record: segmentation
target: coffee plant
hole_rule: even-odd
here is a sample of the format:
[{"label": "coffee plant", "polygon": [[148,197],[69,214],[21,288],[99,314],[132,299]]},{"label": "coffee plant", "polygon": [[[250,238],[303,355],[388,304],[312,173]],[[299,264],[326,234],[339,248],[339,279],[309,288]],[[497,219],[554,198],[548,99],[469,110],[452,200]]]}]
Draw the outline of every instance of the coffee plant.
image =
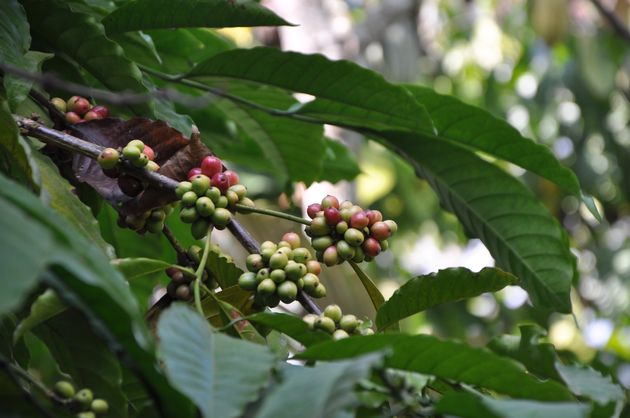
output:
[{"label": "coffee plant", "polygon": [[[504,169],[508,162],[544,179],[583,202],[598,217],[594,202],[582,192],[576,176],[556,159],[552,152],[486,111],[419,85],[397,85],[354,63],[265,47],[240,49],[212,28],[292,25],[254,0],[119,1],[5,0],[0,5],[0,214],[0,415],[10,417],[344,417],[619,417],[627,395],[606,370],[558,351],[545,340],[544,319],[552,313],[571,314],[571,287],[578,273],[565,230],[525,184]],[[406,231],[385,213],[331,196],[277,210],[265,202],[265,191],[247,182],[262,172],[290,196],[295,184],[351,179],[359,172],[350,150],[324,136],[324,124],[354,131],[390,150],[432,187],[444,210],[455,215],[468,237],[482,240],[498,266],[475,272],[459,266],[410,278],[386,301],[368,272],[381,253],[396,251],[395,240]],[[539,325],[522,324],[519,335],[499,335],[485,348],[427,334],[401,333],[399,321],[437,306],[499,290],[514,284],[527,290]],[[363,316],[335,303],[331,282],[357,282],[373,304],[373,316]],[[262,235],[256,226],[272,222],[274,233]],[[296,101],[294,93],[310,94],[310,100]]]}]

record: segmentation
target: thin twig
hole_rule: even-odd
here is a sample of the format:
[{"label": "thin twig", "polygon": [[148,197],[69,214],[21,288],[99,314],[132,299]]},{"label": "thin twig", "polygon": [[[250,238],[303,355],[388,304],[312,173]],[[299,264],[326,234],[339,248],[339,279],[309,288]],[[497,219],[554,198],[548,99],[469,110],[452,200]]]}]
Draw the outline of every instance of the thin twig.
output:
[{"label": "thin twig", "polygon": [[311,221],[300,217],[269,209],[255,207],[239,204],[234,205],[240,212],[245,213],[254,213],[261,214],[274,217],[291,221],[309,226],[311,225]]},{"label": "thin twig", "polygon": [[613,28],[626,42],[630,43],[630,31],[626,25],[615,15],[614,11],[610,10],[602,4],[600,0],[590,0],[598,10],[602,16],[606,19]]},{"label": "thin twig", "polygon": [[164,236],[165,236],[172,247],[175,251],[177,255],[177,259],[179,264],[186,265],[190,262],[190,260],[185,249],[181,245],[169,227],[165,225],[162,231]]}]

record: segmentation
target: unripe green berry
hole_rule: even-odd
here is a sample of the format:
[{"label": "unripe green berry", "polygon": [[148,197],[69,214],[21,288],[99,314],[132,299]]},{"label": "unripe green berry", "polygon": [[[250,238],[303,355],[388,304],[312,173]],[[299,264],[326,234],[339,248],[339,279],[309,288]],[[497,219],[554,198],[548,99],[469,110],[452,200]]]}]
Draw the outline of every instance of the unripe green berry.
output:
[{"label": "unripe green berry", "polygon": [[338,199],[334,196],[330,195],[328,195],[322,199],[321,205],[322,209],[326,209],[332,207],[339,209],[339,203]]},{"label": "unripe green berry", "polygon": [[176,195],[179,199],[182,199],[183,195],[188,192],[192,191],[192,184],[187,181],[183,181],[179,183],[175,191]]},{"label": "unripe green berry", "polygon": [[278,246],[278,248],[276,251],[276,253],[281,253],[287,256],[288,260],[292,260],[293,258],[293,252],[289,247],[285,246],[281,247],[282,246]]},{"label": "unripe green berry", "polygon": [[229,203],[229,202],[226,196],[220,196],[215,204],[216,207],[219,208],[227,208]]},{"label": "unripe green berry", "polygon": [[313,248],[317,251],[323,251],[327,248],[333,245],[333,241],[332,237],[328,236],[322,236],[313,239],[311,244]]},{"label": "unripe green berry", "polygon": [[327,235],[330,233],[330,228],[326,222],[325,218],[323,216],[321,217],[318,216],[311,221],[310,229],[310,233],[315,237]]},{"label": "unripe green berry", "polygon": [[199,217],[198,213],[194,207],[186,207],[181,209],[180,214],[180,218],[182,222],[191,224],[196,221]]},{"label": "unripe green berry", "polygon": [[94,412],[90,411],[83,411],[85,412],[80,412],[75,416],[78,418],[96,418],[96,416]]},{"label": "unripe green berry", "polygon": [[323,254],[322,259],[325,265],[330,267],[335,265],[338,264],[339,260],[339,256],[336,248],[333,244],[325,250]]},{"label": "unripe green berry", "polygon": [[149,160],[145,168],[150,171],[155,172],[156,172],[159,170],[160,166],[156,163],[153,161]]},{"label": "unripe green berry", "polygon": [[136,231],[142,229],[145,225],[145,219],[139,216],[133,215],[127,215],[124,220],[127,226]]},{"label": "unripe green berry", "polygon": [[74,395],[73,400],[85,408],[89,407],[93,400],[93,394],[91,390],[86,388],[80,390]]},{"label": "unripe green berry", "polygon": [[270,278],[270,270],[267,268],[263,268],[258,271],[256,275],[256,280],[257,278],[258,283],[260,283],[264,280]]},{"label": "unripe green berry", "polygon": [[140,168],[146,167],[149,161],[149,160],[146,154],[142,153],[141,153],[139,157],[136,159],[131,161],[134,166]]},{"label": "unripe green berry", "polygon": [[195,176],[190,179],[192,186],[192,190],[199,196],[203,196],[208,190],[210,186],[210,178],[202,174],[200,174]]},{"label": "unripe green berry", "polygon": [[392,236],[394,234],[398,231],[397,230],[398,227],[395,221],[391,220],[387,220],[383,222],[388,226],[388,227]]},{"label": "unripe green berry", "polygon": [[317,276],[311,273],[307,273],[307,274],[303,276],[304,288],[304,290],[309,292],[314,292],[316,287],[320,284],[319,279]]},{"label": "unripe green berry", "polygon": [[264,296],[267,295],[272,295],[276,290],[276,284],[269,278],[262,280],[258,286],[257,287],[257,293],[259,293]]},{"label": "unripe green berry", "polygon": [[209,197],[212,201],[216,204],[221,196],[221,191],[216,187],[211,187],[205,192],[205,196]]},{"label": "unripe green berry", "polygon": [[264,241],[261,245],[261,249],[270,249],[274,251],[275,252],[278,248],[276,244],[274,242],[270,241]]},{"label": "unripe green berry", "polygon": [[53,97],[50,101],[56,109],[63,113],[67,112],[67,108],[66,101],[61,98],[57,97]]},{"label": "unripe green berry", "polygon": [[161,232],[164,228],[164,220],[160,221],[150,220],[146,222],[145,227],[146,228],[148,232],[156,234]]},{"label": "unripe green berry", "polygon": [[332,336],[333,340],[337,341],[343,339],[348,338],[349,336],[349,334],[345,331],[341,329],[337,329],[339,330],[335,330]]},{"label": "unripe green berry", "polygon": [[225,196],[228,201],[228,206],[230,207],[234,207],[239,201],[240,200],[238,196],[235,191],[229,190],[227,190]]},{"label": "unripe green berry", "polygon": [[285,281],[278,285],[277,290],[278,295],[281,301],[285,303],[290,303],[294,301],[297,296],[298,288],[296,284],[290,281]]},{"label": "unripe green berry", "polygon": [[374,335],[374,330],[371,328],[365,328],[360,331],[361,335]]},{"label": "unripe green berry", "polygon": [[303,278],[301,278],[296,282],[299,289],[303,289],[304,285],[304,281]]},{"label": "unripe green berry", "polygon": [[288,263],[285,268],[285,272],[288,279],[292,281],[296,281],[302,277],[306,274],[306,265],[299,263],[292,262],[294,263]]},{"label": "unripe green berry", "polygon": [[362,244],[364,240],[364,236],[362,232],[358,230],[353,228],[349,228],[344,234],[344,239],[349,245],[354,247],[358,247]]},{"label": "unripe green berry", "polygon": [[342,311],[341,309],[338,305],[334,304],[332,305],[328,305],[324,310],[323,315],[330,318],[336,323],[340,321],[342,317]]},{"label": "unripe green berry", "polygon": [[353,258],[352,259],[353,262],[358,263],[363,262],[365,258],[365,254],[362,248],[360,247],[356,247],[355,250],[355,254]]},{"label": "unripe green berry", "polygon": [[117,150],[113,148],[105,148],[99,155],[97,160],[102,169],[113,169],[118,165],[120,156]]},{"label": "unripe green berry", "polygon": [[311,254],[308,249],[307,249],[303,247],[301,247],[293,249],[292,253],[293,257],[293,260],[299,263],[305,264],[307,261],[311,259]]},{"label": "unripe green berry", "polygon": [[232,191],[236,193],[238,197],[238,200],[244,199],[247,193],[247,189],[244,185],[240,184],[235,184],[228,189],[228,191]]},{"label": "unripe green berry", "polygon": [[191,226],[191,234],[195,239],[200,240],[208,234],[208,230],[211,225],[207,219],[201,218],[195,221]]},{"label": "unripe green berry", "polygon": [[211,199],[205,196],[197,198],[195,205],[196,209],[200,216],[205,217],[209,217],[213,214],[215,210],[215,206]]},{"label": "unripe green berry", "polygon": [[281,240],[282,241],[279,241],[277,245],[279,249],[280,248],[286,248],[290,249],[292,248],[290,244],[291,243],[289,243],[285,241]]},{"label": "unripe green berry", "polygon": [[333,334],[336,329],[336,327],[335,322],[331,319],[325,316],[320,316],[320,317],[316,319],[314,325],[316,329],[319,329],[324,331],[330,334]]},{"label": "unripe green berry", "polygon": [[345,240],[342,240],[338,242],[337,241],[336,248],[340,258],[343,260],[348,260],[353,258],[355,254],[355,248],[351,247]]},{"label": "unripe green berry", "polygon": [[75,394],[75,389],[71,382],[65,381],[59,381],[55,383],[53,390],[56,394],[62,398],[67,399],[72,398]]},{"label": "unripe green berry", "polygon": [[217,229],[221,230],[225,228],[232,218],[232,214],[226,209],[220,207],[216,208],[211,217],[212,222]]},{"label": "unripe green berry", "polygon": [[140,152],[143,152],[144,151],[145,145],[142,140],[137,139],[135,139],[131,141],[126,145],[128,146],[137,148]]},{"label": "unripe green berry", "polygon": [[256,274],[252,272],[245,272],[239,276],[238,282],[239,286],[245,290],[254,291],[257,287],[259,283],[256,278]]},{"label": "unripe green berry", "polygon": [[349,315],[343,315],[339,321],[339,324],[341,328],[342,329],[349,333],[353,333],[357,327],[358,325],[358,321],[355,315],[347,314]]},{"label": "unripe green berry", "polygon": [[101,399],[96,399],[91,403],[90,408],[94,413],[99,414],[105,414],[107,413],[109,409],[109,405],[108,404],[105,400]]},{"label": "unripe green berry", "polygon": [[387,240],[384,240],[380,241],[381,250],[384,251],[386,251],[389,247],[389,242]]},{"label": "unripe green berry", "polygon": [[166,213],[164,209],[155,209],[151,211],[149,218],[149,220],[154,221],[164,221],[166,217]]},{"label": "unripe green berry", "polygon": [[[254,201],[246,197],[244,198],[242,198],[239,203],[244,206],[251,208],[253,208],[256,206],[255,205]],[[244,213],[248,213],[249,211],[246,209],[236,209],[239,211]]]},{"label": "unripe green berry", "polygon": [[270,274],[270,278],[276,283],[281,283],[285,281],[286,279],[286,274],[284,270],[280,269],[273,269]]},{"label": "unripe green berry", "polygon": [[251,272],[256,272],[263,268],[265,265],[262,256],[259,254],[249,254],[246,259],[246,263],[247,269]]},{"label": "unripe green berry", "polygon": [[284,269],[288,262],[288,258],[287,255],[281,252],[277,252],[271,256],[269,262],[269,267],[272,269]]},{"label": "unripe green berry", "polygon": [[276,252],[276,250],[269,247],[267,248],[262,248],[260,253],[262,257],[264,262],[267,263],[270,261],[271,256],[273,256]]},{"label": "unripe green berry", "polygon": [[340,221],[335,227],[336,232],[341,235],[342,235],[348,230],[349,226],[347,222],[343,221]]},{"label": "unripe green berry", "polygon": [[344,200],[346,201],[341,202],[339,208],[340,210],[345,209],[349,209],[353,207],[351,206],[354,206],[353,202],[349,200]]},{"label": "unripe green berry", "polygon": [[198,198],[197,194],[193,191],[185,192],[181,199],[183,207],[184,206],[189,207],[193,207],[195,204]]},{"label": "unripe green berry", "polygon": [[142,154],[142,153],[137,147],[128,145],[124,147],[122,151],[124,158],[132,162],[138,160]]},{"label": "unripe green berry", "polygon": [[307,314],[302,318],[305,323],[307,324],[310,329],[314,329],[315,322],[319,317],[318,315],[312,314]]},{"label": "unripe green berry", "polygon": [[192,245],[187,249],[187,254],[191,260],[195,262],[195,263],[199,263],[200,261],[202,251],[201,247],[200,247],[196,245]]},{"label": "unripe green berry", "polygon": [[326,296],[326,290],[325,286],[321,283],[319,283],[316,287],[312,295],[313,297],[318,298],[322,298]]}]

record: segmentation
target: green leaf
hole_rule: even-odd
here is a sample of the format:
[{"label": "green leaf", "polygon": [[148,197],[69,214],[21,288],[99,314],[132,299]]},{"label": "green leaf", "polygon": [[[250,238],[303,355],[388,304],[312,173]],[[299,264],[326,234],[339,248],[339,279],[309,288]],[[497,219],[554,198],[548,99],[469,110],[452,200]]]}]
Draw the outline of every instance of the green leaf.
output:
[{"label": "green leaf", "polygon": [[472,385],[476,385],[518,398],[548,401],[556,401],[573,400],[571,393],[559,383],[551,381],[541,381],[526,372],[521,365],[509,359],[498,356],[484,349],[471,347],[463,344],[450,341],[442,341],[430,335],[409,335],[389,333],[379,335],[351,337],[343,340],[318,344],[309,348],[296,357],[301,359],[325,361],[348,358],[375,351],[391,349],[391,355],[386,357],[385,366],[393,368],[421,373]]},{"label": "green leaf", "polygon": [[18,129],[7,106],[5,101],[0,100],[0,172],[17,181],[35,190],[38,189],[35,183],[33,170],[31,166],[31,154],[29,146],[19,135]]},{"label": "green leaf", "polygon": [[516,283],[517,279],[511,275],[495,268],[485,268],[476,274],[465,268],[449,268],[434,273],[413,278],[400,287],[387,302],[382,305],[377,312],[376,321],[377,328],[382,328],[399,320],[437,305],[448,302],[474,297],[486,292],[495,292],[506,286]]},{"label": "green leaf", "polygon": [[[29,59],[26,55],[30,47],[31,40],[30,33],[30,28],[23,8],[17,0],[5,0],[0,7],[0,61],[21,69],[31,71],[34,69],[35,63]],[[32,82],[26,81],[12,75],[7,75],[3,77],[3,82],[7,97],[12,108],[14,109],[16,105],[24,99],[32,86]]]},{"label": "green leaf", "polygon": [[350,260],[349,263],[359,278],[361,282],[369,296],[374,308],[377,312],[380,308],[385,302],[384,296],[383,296],[378,288],[374,283],[370,277],[354,262]]},{"label": "green leaf", "polygon": [[326,148],[322,165],[322,169],[317,179],[319,181],[327,181],[334,183],[343,180],[353,180],[361,171],[355,157],[349,148],[340,141],[327,138],[325,138],[325,142]]},{"label": "green leaf", "polygon": [[303,418],[339,418],[353,416],[348,413],[359,405],[355,391],[355,387],[358,382],[369,377],[372,369],[381,365],[382,361],[382,354],[376,353],[349,360],[330,363],[321,363],[313,367],[291,367],[284,370],[285,377],[282,383],[266,396],[254,418],[293,418],[298,415]]},{"label": "green leaf", "polygon": [[263,325],[283,333],[299,342],[307,347],[322,342],[331,340],[330,335],[320,331],[311,330],[306,322],[299,318],[288,314],[263,312],[246,317],[251,321]]},{"label": "green leaf", "polygon": [[318,99],[298,108],[299,112],[307,114],[311,117],[321,118],[327,123],[340,123],[351,126],[368,126],[375,129],[396,128],[415,131],[433,132],[432,123],[425,109],[413,99],[409,92],[402,87],[390,84],[380,75],[348,61],[331,61],[321,55],[308,55],[259,47],[255,49],[226,51],[200,63],[186,76],[211,85],[219,79],[225,78],[244,81],[250,81],[274,86],[293,91],[314,95]]},{"label": "green leaf", "polygon": [[165,417],[190,417],[192,412],[190,403],[168,385],[164,376],[155,366],[156,360],[151,339],[138,305],[122,275],[111,266],[108,259],[103,253],[80,234],[65,219],[43,206],[37,198],[22,187],[0,176],[0,234],[0,276],[12,279],[0,281],[0,314],[17,308],[45,272],[50,268],[55,274],[43,275],[45,283],[52,287],[67,304],[80,309],[100,336],[106,339],[111,350],[124,357],[143,378],[149,392],[160,399]]},{"label": "green leaf", "polygon": [[[303,181],[308,184],[316,180],[321,171],[325,153],[325,145],[323,135],[323,126],[310,124],[287,118],[279,118],[248,106],[226,100],[222,100],[215,105],[229,119],[237,125],[241,133],[250,138],[257,144],[277,176],[282,180]],[[297,102],[289,95],[275,89],[252,88],[251,86],[234,86],[228,89],[232,94],[272,108],[287,108]]]},{"label": "green leaf", "polygon": [[445,394],[436,405],[436,412],[443,414],[454,415],[463,418],[556,418],[560,417],[567,418],[587,418],[590,408],[586,405],[567,402],[537,402],[525,400],[497,399],[488,396],[476,395],[469,393],[452,391]]},{"label": "green leaf", "polygon": [[[249,320],[242,319],[235,323],[230,327],[234,335],[248,341],[259,344],[266,345],[266,340],[251,323]],[[218,305],[224,319],[225,324],[224,327],[228,325],[231,321],[245,317],[245,315],[238,309],[231,304],[222,300],[211,292],[210,297],[214,298]]]},{"label": "green leaf", "polygon": [[168,0],[138,0],[126,3],[107,16],[103,21],[108,33],[123,32],[138,30],[183,28],[188,27],[213,27],[217,28],[255,26],[272,26],[289,25],[289,23],[255,1],[247,0],[226,1],[222,0],[182,0],[175,2]]},{"label": "green leaf", "polygon": [[556,369],[571,391],[576,395],[586,397],[601,405],[606,405],[610,403],[623,403],[626,397],[621,387],[613,383],[609,376],[604,376],[599,372],[589,367],[578,365],[564,365],[558,361],[555,365]]},{"label": "green leaf", "polygon": [[48,289],[38,297],[31,306],[29,315],[20,321],[13,334],[13,341],[16,342],[21,339],[24,334],[40,324],[57,315],[66,310],[66,306],[58,297],[52,289]]},{"label": "green leaf", "polygon": [[425,178],[437,193],[443,207],[457,216],[469,236],[480,238],[497,262],[497,266],[513,274],[520,279],[520,283],[528,292],[534,304],[540,308],[566,313],[571,312],[570,289],[575,270],[575,260],[569,249],[566,233],[544,207],[523,184],[496,166],[483,160],[471,152],[443,141],[427,139],[415,135],[398,132],[386,132],[379,135],[383,143],[404,157],[414,168],[418,176]]},{"label": "green leaf", "polygon": [[33,330],[36,336],[45,343],[62,371],[70,376],[79,388],[90,388],[94,393],[96,397],[106,399],[110,407],[110,415],[123,418],[127,416],[127,401],[121,389],[122,375],[121,368],[114,354],[92,331],[88,322],[76,310],[70,309],[39,325]]},{"label": "green leaf", "polygon": [[112,260],[111,264],[115,267],[129,280],[131,280],[158,272],[160,272],[172,266],[172,264],[165,261],[139,257],[137,258],[125,258]]},{"label": "green leaf", "polygon": [[[135,63],[125,57],[123,50],[120,46],[105,36],[103,26],[88,15],[74,12],[64,2],[44,0],[25,0],[23,4],[27,12],[32,31],[33,40],[54,49],[56,53],[62,53],[74,60],[107,88],[114,91],[129,91],[139,93],[145,93],[149,90],[141,82],[141,73]],[[152,114],[152,107],[148,104],[136,104],[129,107],[135,112],[145,117]]]},{"label": "green leaf", "polygon": [[225,255],[211,250],[208,255],[208,258],[206,262],[206,268],[209,269],[213,276],[218,282],[222,289],[227,289],[237,285],[238,279],[243,272],[240,268],[237,267],[231,259],[226,257]]},{"label": "green leaf", "polygon": [[[211,332],[208,324],[204,318],[184,304],[176,303],[162,314],[158,323],[157,332],[161,343],[160,351],[167,373],[172,384],[188,396],[199,408],[204,418],[216,417],[229,418],[240,416],[245,405],[257,399],[259,391],[267,385],[274,360],[273,354],[265,347]],[[245,360],[248,367],[243,367]]]},{"label": "green leaf", "polygon": [[77,196],[74,192],[74,187],[70,185],[68,181],[60,175],[59,171],[55,164],[46,156],[36,151],[33,155],[33,161],[37,164],[41,178],[41,190],[40,197],[43,202],[65,218],[69,222],[85,237],[102,249],[102,250],[108,257],[113,258],[115,255],[113,247],[106,242],[101,235],[99,226],[91,211]]}]

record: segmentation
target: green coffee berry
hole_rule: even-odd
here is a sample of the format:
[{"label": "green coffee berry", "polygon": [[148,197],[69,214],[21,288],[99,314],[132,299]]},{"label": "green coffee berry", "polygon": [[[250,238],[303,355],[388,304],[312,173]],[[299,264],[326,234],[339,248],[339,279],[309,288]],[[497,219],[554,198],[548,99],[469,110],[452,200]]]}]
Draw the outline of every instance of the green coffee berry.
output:
[{"label": "green coffee berry", "polygon": [[277,290],[278,295],[281,301],[285,303],[290,303],[294,301],[297,296],[298,288],[296,284],[290,281],[285,281],[278,285]]},{"label": "green coffee berry", "polygon": [[196,209],[200,216],[205,217],[209,217],[213,214],[215,210],[215,206],[211,199],[205,196],[197,198],[195,205]]},{"label": "green coffee berry", "polygon": [[386,251],[389,247],[389,242],[387,240],[384,240],[380,241],[381,250],[384,251]]},{"label": "green coffee berry", "polygon": [[345,240],[342,240],[338,242],[337,241],[336,248],[340,258],[343,260],[348,260],[353,258],[355,254],[355,248],[351,247]]},{"label": "green coffee berry", "polygon": [[139,157],[136,159],[131,161],[134,166],[139,168],[143,168],[144,167],[148,164],[149,160],[146,154],[142,153],[141,153]]},{"label": "green coffee berry", "polygon": [[262,280],[258,286],[257,287],[257,293],[258,293],[264,296],[267,295],[272,295],[276,290],[276,284],[271,279],[267,278],[263,280]]},{"label": "green coffee berry", "polygon": [[136,148],[141,152],[145,151],[144,150],[145,145],[142,141],[138,139],[134,139],[127,144],[127,146]]},{"label": "green coffee berry", "polygon": [[225,195],[228,201],[228,206],[230,207],[234,207],[239,201],[240,200],[238,194],[232,190],[228,190]]},{"label": "green coffee berry", "polygon": [[201,218],[193,222],[191,226],[191,234],[194,238],[199,240],[206,236],[211,225],[207,219]]},{"label": "green coffee berry", "polygon": [[187,249],[187,254],[191,260],[195,262],[195,263],[199,263],[200,261],[202,251],[201,247],[200,247],[196,245],[192,245]]},{"label": "green coffee berry", "polygon": [[109,405],[108,404],[105,400],[101,399],[96,399],[91,403],[90,408],[94,413],[99,414],[105,414],[107,413],[109,409]]},{"label": "green coffee berry", "polygon": [[350,245],[354,247],[358,247],[363,243],[364,239],[364,234],[360,231],[354,228],[349,228],[344,234],[344,240]]},{"label": "green coffee berry", "polygon": [[85,412],[81,412],[76,415],[77,418],[96,418],[96,416],[94,412],[90,411],[83,411]]},{"label": "green coffee berry", "polygon": [[310,229],[312,236],[317,237],[327,235],[330,233],[330,229],[323,216],[314,218],[311,222]]},{"label": "green coffee berry", "polygon": [[267,247],[269,248],[262,248],[260,253],[265,263],[268,263],[270,259],[276,252],[275,248]]},{"label": "green coffee berry", "polygon": [[228,199],[224,196],[220,196],[215,204],[216,207],[221,208],[227,208],[229,203]]},{"label": "green coffee berry", "polygon": [[319,318],[317,315],[313,314],[307,314],[302,318],[304,322],[306,322],[310,329],[314,329],[315,323],[315,321]]},{"label": "green coffee berry", "polygon": [[332,336],[333,340],[337,341],[338,340],[344,339],[349,337],[349,334],[345,331],[341,329],[335,330]]},{"label": "green coffee berry", "polygon": [[277,245],[271,241],[264,241],[261,245],[261,249],[263,250],[267,249],[271,249],[275,252],[277,249]]},{"label": "green coffee berry", "polygon": [[185,193],[184,193],[181,199],[182,205],[187,207],[191,207],[194,206],[198,198],[197,194],[193,191],[189,191]]},{"label": "green coffee berry", "polygon": [[304,281],[303,278],[301,278],[296,282],[297,284],[299,289],[303,289],[304,285]]},{"label": "green coffee berry", "polygon": [[333,334],[336,328],[335,322],[331,319],[322,315],[315,320],[314,327],[317,329],[319,329],[329,333],[329,334]]},{"label": "green coffee berry", "polygon": [[318,298],[322,298],[326,296],[326,290],[325,286],[321,283],[319,283],[312,294],[313,297]]},{"label": "green coffee berry", "polygon": [[57,97],[53,97],[50,101],[54,106],[56,109],[63,113],[67,112],[67,106],[66,101],[61,98]]},{"label": "green coffee berry", "polygon": [[352,259],[353,262],[359,263],[365,260],[365,254],[362,248],[360,247],[356,247],[355,250],[355,254]]},{"label": "green coffee berry", "polygon": [[183,195],[188,192],[192,191],[192,184],[187,181],[183,181],[179,183],[175,191],[176,195],[179,199],[182,199]]},{"label": "green coffee berry", "polygon": [[226,209],[220,207],[216,208],[211,217],[212,222],[216,228],[220,230],[225,228],[232,218],[232,214]]},{"label": "green coffee berry", "polygon": [[347,222],[343,221],[340,221],[335,227],[336,232],[341,235],[342,234],[343,234],[348,230],[349,226]]},{"label": "green coffee berry", "polygon": [[53,389],[56,394],[62,398],[67,399],[72,398],[75,394],[75,388],[70,382],[66,381],[57,381],[54,386]]},{"label": "green coffee berry", "polygon": [[[244,206],[252,208],[256,207],[254,201],[246,197],[244,198],[242,198],[239,203]],[[248,213],[248,210],[244,209],[237,209],[244,213]]]},{"label": "green coffee berry", "polygon": [[293,252],[290,248],[285,246],[283,247],[278,246],[278,248],[276,251],[276,253],[281,253],[287,256],[288,260],[293,260]]},{"label": "green coffee berry", "polygon": [[238,198],[238,200],[244,199],[247,193],[247,189],[244,185],[240,184],[237,184],[232,186],[227,190],[233,192],[237,194]]},{"label": "green coffee berry", "polygon": [[149,160],[146,166],[146,168],[147,170],[155,172],[159,170],[160,166],[156,163],[153,161]]},{"label": "green coffee berry", "polygon": [[320,284],[319,279],[316,275],[311,273],[308,273],[302,277],[304,284],[303,288],[310,293],[310,292],[314,292],[316,287]]},{"label": "green coffee berry", "polygon": [[372,335],[374,334],[374,330],[371,328],[365,328],[361,330],[361,335]]},{"label": "green coffee berry", "polygon": [[145,227],[146,228],[148,232],[156,234],[157,233],[161,233],[164,228],[164,221],[162,220],[160,221],[150,220],[146,222]]},{"label": "green coffee berry", "polygon": [[317,251],[323,251],[327,248],[333,245],[333,241],[332,237],[328,236],[323,236],[312,239],[312,244],[311,244],[313,248]]},{"label": "green coffee berry", "polygon": [[324,309],[323,314],[323,315],[332,319],[336,323],[340,321],[342,317],[342,311],[341,309],[338,305],[334,304],[333,305],[329,305]]},{"label": "green coffee berry", "polygon": [[293,256],[293,260],[297,262],[298,263],[306,263],[311,258],[311,254],[308,249],[301,247],[297,248],[294,248],[292,252]]},{"label": "green coffee berry", "polygon": [[281,252],[276,252],[270,257],[269,262],[269,267],[272,269],[283,269],[287,266],[288,260],[288,259],[287,255]]},{"label": "green coffee berry", "polygon": [[211,187],[205,192],[205,196],[209,197],[212,201],[216,204],[221,196],[221,191],[216,187]]},{"label": "green coffee berry", "polygon": [[148,220],[153,221],[164,221],[166,217],[166,212],[162,209],[155,209],[153,210],[152,210],[148,219]]},{"label": "green coffee berry", "polygon": [[262,256],[259,254],[249,254],[246,259],[246,263],[247,269],[251,272],[256,272],[265,266]]},{"label": "green coffee berry", "polygon": [[270,274],[270,278],[276,283],[281,283],[285,281],[286,279],[286,274],[284,270],[282,269],[273,269]]},{"label": "green coffee berry", "polygon": [[254,291],[257,287],[259,283],[256,278],[256,274],[252,272],[246,272],[239,276],[238,282],[239,286],[245,290]]},{"label": "green coffee berry", "polygon": [[91,403],[93,400],[93,394],[91,390],[86,388],[80,390],[74,395],[73,400],[85,408],[89,407]]},{"label": "green coffee berry", "polygon": [[142,152],[136,147],[127,145],[123,148],[122,153],[125,159],[126,159],[133,162],[140,158],[142,154]]},{"label": "green coffee berry", "polygon": [[180,212],[180,218],[182,222],[191,224],[199,218],[199,217],[198,213],[194,207],[188,207],[186,208],[182,208]]},{"label": "green coffee berry", "polygon": [[116,167],[119,162],[120,155],[116,149],[112,148],[105,148],[98,156],[97,160],[102,169],[112,169]]},{"label": "green coffee berry", "polygon": [[322,260],[326,266],[333,266],[339,263],[339,256],[336,247],[333,245],[329,246],[324,252],[322,256]]},{"label": "green coffee berry", "polygon": [[279,248],[287,248],[292,249],[291,244],[289,242],[283,240],[279,241],[278,244],[277,244]]},{"label": "green coffee berry", "polygon": [[203,196],[208,190],[210,186],[210,178],[202,174],[200,174],[195,176],[191,179],[192,189],[198,196]]},{"label": "green coffee berry", "polygon": [[266,279],[270,277],[270,270],[267,268],[263,268],[258,271],[256,275],[256,278],[259,283]]},{"label": "green coffee berry", "polygon": [[292,281],[296,281],[302,277],[306,274],[306,266],[300,263],[292,262],[294,263],[288,263],[285,268],[285,272],[288,279]]},{"label": "green coffee berry", "polygon": [[338,321],[341,328],[342,329],[349,333],[353,333],[356,329],[358,325],[358,321],[355,315],[347,314],[349,315],[343,315],[339,321]]},{"label": "green coffee berry", "polygon": [[398,227],[395,221],[391,220],[386,220],[385,223],[389,228],[390,232],[392,235],[397,232],[397,229]]}]

